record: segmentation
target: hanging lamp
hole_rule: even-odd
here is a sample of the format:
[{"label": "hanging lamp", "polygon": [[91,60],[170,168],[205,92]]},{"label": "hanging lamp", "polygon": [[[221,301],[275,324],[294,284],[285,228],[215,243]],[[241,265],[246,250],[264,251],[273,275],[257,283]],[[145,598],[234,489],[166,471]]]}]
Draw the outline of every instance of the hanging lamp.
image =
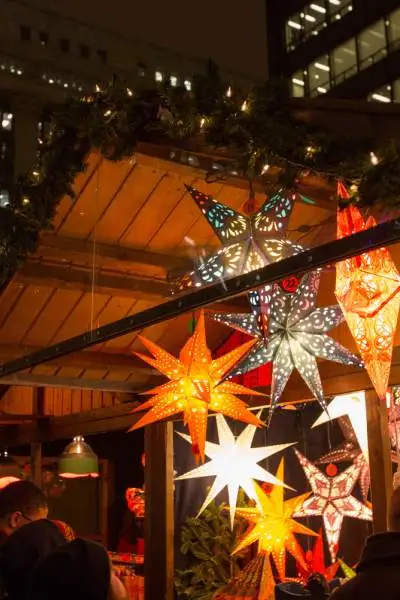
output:
[{"label": "hanging lamp", "polygon": [[21,479],[21,470],[16,460],[10,455],[6,449],[2,449],[4,450],[0,450],[0,479],[7,478],[11,478],[14,480]]},{"label": "hanging lamp", "polygon": [[66,447],[59,460],[59,473],[60,477],[69,479],[89,477],[99,477],[99,467],[98,458],[89,445],[85,442],[83,437],[79,435],[74,437],[72,442]]}]

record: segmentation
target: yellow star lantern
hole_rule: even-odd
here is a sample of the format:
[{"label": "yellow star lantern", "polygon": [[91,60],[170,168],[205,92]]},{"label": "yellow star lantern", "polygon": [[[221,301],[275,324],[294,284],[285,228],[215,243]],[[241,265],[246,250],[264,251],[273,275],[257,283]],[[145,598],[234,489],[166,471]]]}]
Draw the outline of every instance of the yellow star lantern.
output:
[{"label": "yellow star lantern", "polygon": [[[266,552],[272,556],[281,580],[285,580],[286,566],[286,550],[290,553],[301,567],[307,568],[302,550],[294,534],[299,534],[316,536],[317,534],[292,518],[293,514],[301,507],[310,494],[308,493],[284,501],[284,495],[283,488],[275,485],[268,496],[257,484],[256,489],[259,507],[249,508],[236,508],[236,514],[245,518],[252,524],[246,533],[233,552],[237,553],[253,543],[258,541],[258,552]],[[284,478],[284,462],[282,458],[276,476],[281,482]]]},{"label": "yellow star lantern", "polygon": [[224,378],[232,369],[249,351],[257,341],[251,340],[217,359],[213,360],[206,341],[204,315],[202,311],[194,332],[180,352],[179,360],[154,343],[142,337],[140,339],[154,357],[149,357],[140,353],[136,353],[140,358],[167,376],[170,381],[145,393],[154,396],[134,411],[135,412],[151,408],[130,431],[169,417],[183,411],[184,421],[188,428],[196,461],[200,458],[204,462],[208,409],[258,427],[263,423],[248,410],[245,403],[234,394],[262,395],[248,388],[230,381],[224,381]]}]

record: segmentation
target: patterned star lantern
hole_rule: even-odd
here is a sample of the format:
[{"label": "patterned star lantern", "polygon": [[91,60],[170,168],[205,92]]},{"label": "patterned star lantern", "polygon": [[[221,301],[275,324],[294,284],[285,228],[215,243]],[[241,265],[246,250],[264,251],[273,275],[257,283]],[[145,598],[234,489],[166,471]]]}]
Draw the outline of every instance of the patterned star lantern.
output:
[{"label": "patterned star lantern", "polygon": [[222,279],[229,278],[258,269],[302,251],[302,247],[294,244],[282,236],[287,227],[294,203],[295,195],[287,190],[282,190],[267,200],[259,210],[250,216],[246,216],[187,185],[188,191],[221,242],[223,246],[216,253],[203,260],[199,268],[185,275],[176,285],[177,292],[214,283]]},{"label": "patterned star lantern", "polygon": [[[400,305],[400,276],[387,248],[380,248],[336,264],[336,286],[335,293],[344,313],[348,325],[363,359],[370,378],[380,399],[384,400],[386,395],[390,371],[394,338]],[[340,239],[375,226],[375,220],[371,217],[365,222],[359,210],[353,206],[339,210],[337,218],[337,238]],[[343,197],[346,190],[341,186],[338,194]]]},{"label": "patterned star lantern", "polygon": [[[270,298],[264,298],[262,304],[269,304],[269,323],[267,336],[264,328],[260,327],[260,321],[255,313],[238,314],[212,313],[214,319],[256,337],[257,342],[238,367],[232,371],[232,375],[242,374],[271,361],[273,366],[271,389],[271,406],[270,417],[281,396],[293,370],[297,369],[305,382],[322,407],[325,408],[324,394],[317,364],[317,357],[349,365],[363,366],[360,359],[325,334],[343,321],[343,315],[339,306],[316,308],[316,301],[320,280],[320,272],[316,271],[305,274],[294,293],[289,293],[279,284],[274,284]],[[260,301],[256,296],[253,307]],[[250,299],[254,296],[250,292]]]},{"label": "patterned star lantern", "polygon": [[[192,478],[215,476],[215,479],[201,508],[198,515],[209,505],[226,485],[228,490],[231,524],[233,526],[239,487],[243,489],[249,498],[258,502],[258,498],[254,480],[265,482],[276,485],[286,485],[258,464],[261,461],[293,445],[290,443],[271,446],[257,447],[252,447],[254,436],[257,428],[253,425],[247,425],[236,439],[224,417],[218,413],[216,420],[219,444],[205,442],[205,453],[211,460],[197,468],[177,478],[177,480],[184,480]],[[186,440],[190,442],[190,437],[184,434],[178,434]]]},{"label": "patterned star lantern", "polygon": [[[288,551],[303,568],[307,568],[300,546],[294,534],[316,535],[313,531],[293,519],[293,515],[304,503],[310,494],[304,494],[284,501],[284,492],[282,487],[275,485],[268,496],[258,485],[256,489],[259,503],[261,509],[257,506],[253,508],[237,508],[236,514],[243,517],[249,521],[251,525],[235,548],[234,553],[239,552],[253,543],[258,541],[258,552],[266,552],[272,556],[281,580],[285,580],[286,568],[286,551]],[[276,476],[279,480],[284,481],[284,463],[282,458]]]},{"label": "patterned star lantern", "polygon": [[314,545],[313,549],[303,553],[304,562],[305,562],[307,566],[305,570],[301,563],[297,565],[300,579],[306,583],[311,575],[315,573],[319,573],[325,577],[330,582],[335,576],[339,567],[339,562],[336,562],[329,566],[325,566],[325,556],[322,532],[320,531]]},{"label": "patterned star lantern", "polygon": [[360,468],[359,464],[354,464],[338,475],[330,476],[323,474],[318,468],[299,452],[295,451],[311,487],[313,495],[305,501],[300,509],[294,515],[298,517],[322,516],[332,562],[336,559],[338,544],[344,516],[365,520],[372,521],[372,513],[371,509],[352,496],[351,493],[360,475]]},{"label": "patterned star lantern", "polygon": [[182,412],[191,437],[194,456],[204,461],[204,454],[208,413],[209,409],[241,421],[258,426],[262,424],[258,418],[247,409],[246,404],[234,394],[254,395],[258,393],[235,383],[224,380],[227,374],[247,353],[255,343],[254,339],[213,361],[206,342],[204,315],[202,311],[198,320],[195,331],[181,351],[179,360],[154,343],[142,337],[140,339],[154,357],[149,357],[140,353],[135,354],[168,377],[170,381],[145,393],[154,396],[132,412],[150,409],[131,429],[131,431]]}]

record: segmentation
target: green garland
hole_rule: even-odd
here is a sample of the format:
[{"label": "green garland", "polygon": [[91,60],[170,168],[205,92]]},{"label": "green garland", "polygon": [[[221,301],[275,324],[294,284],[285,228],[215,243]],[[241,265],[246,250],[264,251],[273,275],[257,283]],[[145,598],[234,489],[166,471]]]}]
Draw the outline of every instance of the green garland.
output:
[{"label": "green garland", "polygon": [[[73,197],[72,187],[75,177],[85,169],[85,161],[91,149],[95,149],[109,160],[118,161],[132,155],[139,141],[158,143],[182,143],[200,135],[204,146],[227,149],[237,156],[237,170],[251,181],[261,176],[269,164],[282,167],[281,183],[291,187],[302,172],[315,171],[333,179],[343,179],[358,186],[357,201],[362,205],[382,204],[389,208],[399,204],[400,176],[400,143],[392,142],[385,148],[378,148],[372,139],[355,140],[329,134],[325,131],[295,120],[285,84],[281,82],[258,86],[245,95],[238,90],[227,88],[214,65],[209,63],[207,75],[195,77],[191,92],[183,88],[161,87],[156,90],[133,92],[114,81],[104,90],[98,89],[92,96],[70,99],[54,111],[47,139],[42,140],[38,161],[28,176],[16,183],[9,206],[0,208],[0,284],[4,283],[26,257],[37,248],[40,232],[49,227],[61,200],[66,195]],[[376,166],[371,164],[370,151],[380,158]]]}]

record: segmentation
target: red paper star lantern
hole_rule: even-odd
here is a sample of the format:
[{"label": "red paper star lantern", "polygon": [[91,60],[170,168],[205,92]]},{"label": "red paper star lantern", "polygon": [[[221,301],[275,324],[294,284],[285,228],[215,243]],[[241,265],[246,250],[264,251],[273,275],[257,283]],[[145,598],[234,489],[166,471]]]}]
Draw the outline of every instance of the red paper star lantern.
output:
[{"label": "red paper star lantern", "polygon": [[[300,579],[306,583],[311,575],[315,573],[319,573],[325,577],[328,581],[332,580],[335,576],[339,567],[339,561],[329,566],[325,566],[325,558],[322,534],[321,530],[316,540],[313,549],[303,553],[303,562],[297,564]],[[306,564],[306,568],[304,568],[304,563]]]},{"label": "red paper star lantern", "polygon": [[[400,276],[387,248],[380,248],[346,260],[336,264],[336,286],[335,293],[364,362],[371,380],[380,399],[385,400],[390,371],[394,338],[400,305]],[[375,220],[371,217],[365,222],[360,212],[356,207],[350,205],[338,211],[337,224],[337,238],[340,239],[375,226]],[[338,187],[338,195],[344,198],[345,190],[343,184]]]},{"label": "red paper star lantern", "polygon": [[202,311],[197,322],[195,331],[181,350],[179,358],[173,356],[154,343],[142,337],[140,339],[154,357],[149,357],[140,353],[135,353],[143,360],[166,375],[170,381],[145,393],[154,396],[132,412],[150,409],[131,430],[140,428],[178,413],[183,412],[185,423],[188,427],[196,460],[200,458],[204,462],[204,455],[208,413],[209,409],[252,425],[259,426],[263,423],[248,410],[245,403],[236,396],[236,394],[257,395],[261,394],[236,383],[225,380],[226,376],[254,345],[257,340],[252,340],[213,360],[206,342],[204,314]]}]

